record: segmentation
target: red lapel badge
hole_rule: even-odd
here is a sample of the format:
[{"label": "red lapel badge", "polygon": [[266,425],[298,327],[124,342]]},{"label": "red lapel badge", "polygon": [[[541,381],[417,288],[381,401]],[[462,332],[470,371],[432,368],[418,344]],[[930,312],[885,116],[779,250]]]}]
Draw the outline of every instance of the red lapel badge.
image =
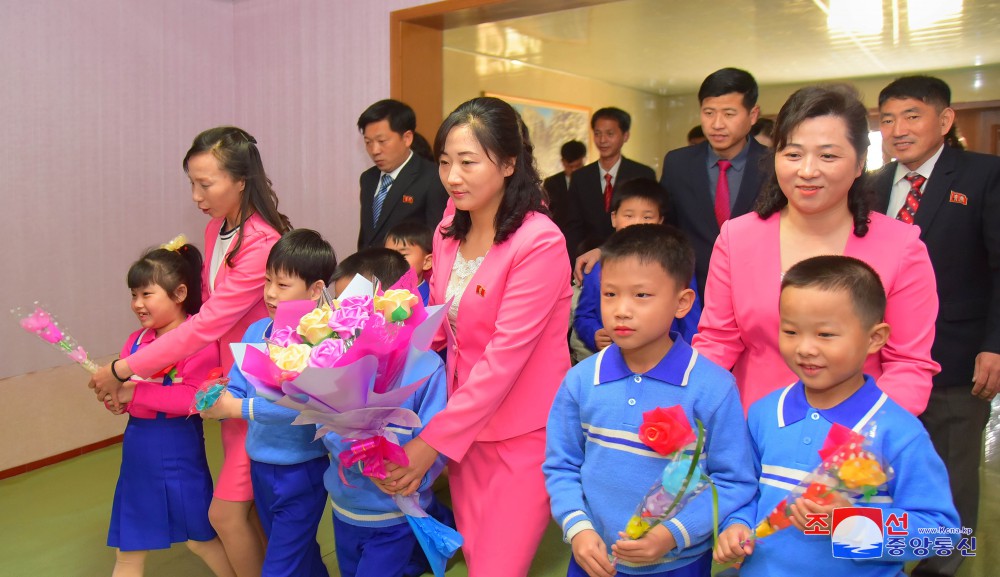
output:
[{"label": "red lapel badge", "polygon": [[953,191],[950,192],[949,202],[958,204],[967,205],[968,201],[967,196],[963,194]]},{"label": "red lapel badge", "polygon": [[486,289],[481,285],[477,285],[476,290],[476,294],[477,294],[482,297],[485,297],[486,291]]},{"label": "red lapel badge", "polygon": [[403,195],[401,201],[406,204],[413,204],[415,199],[411,196],[407,195]]}]

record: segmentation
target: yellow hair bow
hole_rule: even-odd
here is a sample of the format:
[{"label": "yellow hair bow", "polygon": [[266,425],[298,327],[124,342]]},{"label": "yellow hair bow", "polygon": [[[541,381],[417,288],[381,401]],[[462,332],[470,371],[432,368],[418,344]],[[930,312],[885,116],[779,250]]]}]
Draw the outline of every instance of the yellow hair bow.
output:
[{"label": "yellow hair bow", "polygon": [[187,240],[185,234],[179,234],[168,242],[161,245],[161,248],[172,251],[179,251],[183,246],[187,244]]}]

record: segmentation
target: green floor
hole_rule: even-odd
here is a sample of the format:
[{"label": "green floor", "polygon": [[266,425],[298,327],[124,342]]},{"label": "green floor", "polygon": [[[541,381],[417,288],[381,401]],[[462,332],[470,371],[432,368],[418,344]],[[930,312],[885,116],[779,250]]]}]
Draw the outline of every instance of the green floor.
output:
[{"label": "green floor", "polygon": [[[105,543],[112,498],[120,460],[120,444],[36,471],[0,481],[0,577],[42,576],[67,577],[90,577],[110,575],[114,562],[114,553]],[[977,532],[978,554],[963,565],[960,577],[989,577],[999,574],[1000,554],[987,544],[995,543],[1000,532],[1000,462],[985,467],[980,528]],[[152,552],[147,559],[146,576],[211,577],[211,572],[183,546],[175,546],[172,550]],[[561,542],[558,528],[553,524],[546,534],[530,574],[535,577],[552,577],[565,575],[569,549]],[[333,550],[332,524],[328,511],[320,528],[319,542],[331,575],[339,575]],[[221,456],[217,423],[206,423],[210,463],[217,470]],[[450,577],[467,577],[467,569],[460,559],[446,574]]]}]

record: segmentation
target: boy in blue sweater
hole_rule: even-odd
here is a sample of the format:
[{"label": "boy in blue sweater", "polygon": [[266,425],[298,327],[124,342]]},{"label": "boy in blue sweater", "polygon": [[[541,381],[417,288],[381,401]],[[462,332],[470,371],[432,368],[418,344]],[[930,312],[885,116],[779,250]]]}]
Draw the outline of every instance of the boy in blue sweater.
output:
[{"label": "boy in blue sweater", "polygon": [[[623,183],[614,197],[611,206],[611,218],[614,229],[618,231],[635,224],[660,224],[664,222],[667,193],[656,180],[640,178]],[[604,325],[601,312],[601,300],[600,279],[601,263],[596,263],[590,273],[584,275],[579,298],[573,315],[573,327],[578,337],[591,352],[598,352],[612,343],[611,330]],[[692,305],[684,316],[673,319],[671,329],[678,332],[689,343],[697,331],[702,308],[696,289],[696,279],[692,276],[688,285],[696,291]]]},{"label": "boy in blue sweater", "polygon": [[[325,476],[324,483],[332,501],[335,544],[339,570],[342,577],[417,577],[430,571],[430,566],[405,517],[391,495],[381,491],[377,482],[362,473],[362,462],[350,468],[341,467],[338,456],[352,445],[337,434],[329,433],[322,440],[334,460]],[[338,297],[357,273],[368,279],[378,278],[386,289],[397,282],[406,272],[410,266],[404,256],[392,249],[372,247],[351,255],[338,266],[334,276],[334,285]],[[447,395],[444,363],[433,353],[428,356],[436,362],[436,368],[426,382],[400,406],[415,411],[423,426],[416,428],[389,426],[386,430],[395,435],[399,446],[404,445],[426,425],[434,415],[446,406]],[[445,458],[440,456],[425,476],[417,492],[421,507],[432,517],[454,529],[454,514],[434,497],[432,485],[445,466]]]},{"label": "boy in blue sweater", "polygon": [[[704,490],[673,517],[637,540],[628,540],[622,531],[647,491],[662,474],[666,459],[640,441],[639,430],[645,412],[680,405],[692,426],[697,418],[705,425],[706,441],[701,466],[717,485],[719,513],[723,518],[752,499],[756,489],[748,433],[732,374],[700,356],[675,332],[670,331],[671,323],[691,308],[695,293],[689,286],[694,270],[694,253],[684,235],[675,228],[643,223],[616,232],[602,248],[601,307],[604,325],[611,330],[613,344],[570,369],[553,403],[547,426],[546,457],[543,467],[553,515],[573,549],[568,576],[609,577],[613,574],[706,577],[711,573],[712,493]],[[608,544],[617,564],[610,561]]]},{"label": "boy in blue sweater", "polygon": [[[315,441],[316,427],[291,425],[299,413],[260,397],[235,365],[229,372],[230,381],[227,390],[212,407],[202,412],[202,416],[216,419],[241,418],[249,421],[245,448],[251,460],[251,479],[257,512],[268,540],[262,572],[263,577],[298,576],[328,577],[328,572],[323,562],[316,536],[326,501],[322,478],[331,465],[326,449],[320,441]],[[297,228],[282,237],[272,248],[266,264],[264,299],[270,316],[249,326],[242,341],[246,343],[264,343],[270,336],[273,318],[279,303],[290,300],[318,300],[337,264],[334,250],[316,231]]]},{"label": "boy in blue sweater", "polygon": [[416,277],[418,284],[417,289],[424,305],[427,305],[429,298],[429,284],[428,280],[432,267],[432,231],[423,221],[408,220],[400,223],[391,228],[385,237],[385,248],[394,250],[403,255]]},{"label": "boy in blue sweater", "polygon": [[[781,284],[779,348],[784,359],[800,380],[761,399],[750,407],[748,418],[759,480],[758,498],[728,517],[714,553],[719,563],[744,559],[740,577],[819,575],[865,577],[902,575],[903,562],[933,555],[936,548],[949,552],[953,545],[951,536],[926,531],[944,527],[957,529],[959,521],[952,502],[946,471],[920,421],[887,397],[863,371],[866,356],[877,353],[886,342],[890,328],[883,321],[887,298],[877,273],[862,261],[842,256],[824,256],[806,259],[789,269]],[[877,427],[871,450],[895,472],[886,489],[855,505],[881,509],[883,525],[871,535],[884,539],[883,556],[870,559],[833,558],[831,511],[852,505],[840,494],[825,506],[802,496],[790,504],[792,526],[754,542],[753,530],[822,460],[818,453],[834,422],[861,433],[872,423]],[[846,535],[836,532],[838,541]]]}]

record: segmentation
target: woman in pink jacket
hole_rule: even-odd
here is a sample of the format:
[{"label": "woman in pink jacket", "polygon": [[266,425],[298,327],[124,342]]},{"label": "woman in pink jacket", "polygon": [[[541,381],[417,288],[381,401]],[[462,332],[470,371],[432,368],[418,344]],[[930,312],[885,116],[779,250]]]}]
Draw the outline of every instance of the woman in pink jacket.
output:
[{"label": "woman in pink jacket", "polygon": [[449,402],[404,449],[410,460],[408,468],[394,468],[381,487],[389,492],[411,493],[439,453],[449,458],[450,483],[457,525],[465,540],[463,549],[471,577],[525,577],[550,516],[541,465],[544,459],[546,419],[557,389],[570,365],[566,335],[571,293],[564,237],[548,217],[527,131],[516,112],[507,103],[495,98],[477,98],[460,105],[443,123],[434,142],[441,178],[456,208],[454,216],[443,219],[434,238],[430,304],[450,303],[446,331]]},{"label": "woman in pink jacket", "polygon": [[[207,346],[218,348],[223,367],[228,369],[234,361],[228,344],[240,341],[248,325],[268,315],[263,299],[265,264],[271,248],[290,227],[288,219],[277,210],[278,199],[264,170],[255,139],[241,128],[217,127],[198,134],[182,163],[192,185],[192,199],[203,212],[211,217],[205,232],[206,259],[202,274],[203,307],[186,322],[125,359],[119,359],[100,369],[90,382],[100,401],[108,397],[117,405],[120,384],[134,375],[147,377]],[[263,561],[263,548],[256,515],[252,512],[253,498],[249,475],[249,461],[245,451],[246,420],[225,420],[221,426],[224,454],[224,464],[217,481],[209,517],[224,544],[231,563],[239,576],[259,575]]]},{"label": "woman in pink jacket", "polygon": [[745,409],[762,396],[797,380],[782,360],[778,347],[780,324],[778,303],[783,272],[798,262],[817,255],[847,255],[866,261],[878,272],[887,294],[886,322],[892,327],[887,345],[867,360],[865,370],[892,399],[916,415],[924,411],[930,394],[932,376],[941,369],[930,355],[938,306],[933,269],[917,229],[871,210],[873,195],[866,178],[865,163],[869,144],[867,111],[850,85],[803,88],[792,95],[779,112],[774,133],[775,153],[773,174],[759,197],[755,212],[725,222],[712,254],[706,287],[705,305],[693,346],[702,354],[722,366],[733,370]]}]

